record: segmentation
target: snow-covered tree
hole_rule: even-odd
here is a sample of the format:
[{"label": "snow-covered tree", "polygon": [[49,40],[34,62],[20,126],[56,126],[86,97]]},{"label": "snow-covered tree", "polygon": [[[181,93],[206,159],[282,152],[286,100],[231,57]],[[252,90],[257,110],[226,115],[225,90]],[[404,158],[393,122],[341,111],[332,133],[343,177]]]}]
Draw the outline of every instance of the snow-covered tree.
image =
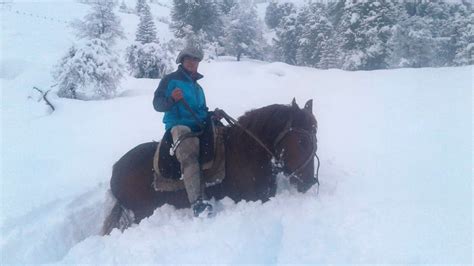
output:
[{"label": "snow-covered tree", "polygon": [[298,25],[298,16],[296,7],[292,3],[287,3],[286,7],[288,8],[287,15],[282,18],[276,29],[276,38],[274,39],[275,47],[276,58],[290,64],[296,65],[297,61],[296,54],[298,49],[300,32],[301,29]]},{"label": "snow-covered tree", "polygon": [[119,19],[114,13],[113,9],[117,6],[117,2],[106,0],[95,0],[91,5],[91,12],[86,15],[82,20],[78,20],[73,23],[73,26],[79,39],[85,39],[81,44],[72,46],[67,53],[60,61],[53,72],[53,76],[56,80],[58,84],[58,96],[63,97],[86,100],[103,99],[109,98],[114,96],[120,81],[123,75],[123,65],[120,63],[118,55],[111,49],[117,38],[123,38],[123,32]]},{"label": "snow-covered tree", "polygon": [[140,10],[138,14],[140,18],[140,20],[136,34],[136,41],[126,49],[126,59],[130,73],[130,74],[136,78],[162,78],[167,72],[172,65],[171,55],[158,40],[156,36],[156,27],[153,21],[153,17],[150,11],[150,6],[145,1],[137,2],[137,10]]},{"label": "snow-covered tree", "polygon": [[142,5],[140,13],[138,13],[139,17],[140,17],[140,21],[138,25],[138,29],[136,33],[136,41],[137,41],[143,44],[148,43],[154,42],[156,39],[156,28],[150,9],[150,7],[146,2]]},{"label": "snow-covered tree", "polygon": [[220,10],[223,15],[228,15],[233,8],[238,4],[239,4],[240,1],[236,0],[217,0],[217,2],[219,6]]},{"label": "snow-covered tree", "polygon": [[433,65],[433,61],[436,56],[436,45],[429,26],[423,18],[418,16],[412,16],[401,21],[395,28],[392,36],[388,43],[391,53],[388,61],[391,67],[399,68],[400,67],[427,67]]},{"label": "snow-covered tree", "polygon": [[122,1],[119,7],[119,12],[130,14],[135,13],[135,10],[132,8],[128,7],[126,3],[122,0]]},{"label": "snow-covered tree", "polygon": [[439,0],[434,0],[430,1],[406,1],[405,6],[409,15],[423,20],[426,25],[426,30],[430,32],[436,55],[430,63],[431,66],[446,66],[456,64],[455,59],[460,47],[468,47],[468,44],[460,44],[461,37],[472,24],[472,18],[468,19],[472,12],[472,3],[463,0],[456,3],[451,1]]},{"label": "snow-covered tree", "polygon": [[342,41],[341,46],[341,50],[343,58],[343,68],[349,70],[362,70],[383,69],[388,66],[387,61],[389,55],[389,51],[386,44],[392,33],[392,27],[396,24],[399,13],[395,3],[391,1],[373,0],[375,1],[345,1],[344,11],[339,25],[338,32]]},{"label": "snow-covered tree", "polygon": [[474,65],[474,14],[471,10],[470,14],[461,15],[454,20],[453,25],[454,30],[453,35],[455,36],[452,41],[455,52],[453,63],[456,65]]},{"label": "snow-covered tree", "polygon": [[427,24],[432,35],[436,51],[436,56],[432,62],[432,66],[444,66],[449,65],[452,60],[453,60],[454,52],[453,48],[450,42],[450,35],[453,30],[450,18],[450,9],[452,5],[443,0],[433,0],[429,1],[420,1],[415,4],[415,16],[421,17]]},{"label": "snow-covered tree", "polygon": [[143,7],[147,4],[146,1],[147,0],[137,0],[136,2],[135,11],[137,14],[141,14],[142,12]]},{"label": "snow-covered tree", "polygon": [[123,29],[120,23],[120,19],[115,14],[113,10],[117,6],[116,2],[108,0],[95,0],[92,4],[92,12],[88,14],[81,20],[74,21],[72,25],[76,31],[76,35],[80,38],[93,39],[102,39],[110,44],[114,44],[117,38],[124,38]]},{"label": "snow-covered tree", "polygon": [[335,67],[351,70],[361,70],[384,69],[388,67],[421,67],[472,64],[473,40],[472,24],[473,18],[472,4],[466,0],[456,3],[440,0],[427,1],[423,0],[413,1],[409,0],[393,1],[378,0],[364,1],[346,0],[330,1],[326,4],[316,1],[310,1],[298,10],[292,4],[271,0],[267,8],[265,21],[270,28],[275,28],[274,50],[276,55],[275,59],[291,64],[331,68]]},{"label": "snow-covered tree", "polygon": [[136,78],[153,78],[151,79],[162,78],[173,67],[173,54],[157,41],[153,42],[145,43],[136,42],[127,48],[126,55],[126,59],[128,64],[128,68],[132,76]]},{"label": "snow-covered tree", "polygon": [[323,47],[327,47],[327,42],[329,42],[333,29],[332,25],[328,19],[324,5],[319,3],[309,3],[302,8],[298,15],[298,27],[301,27],[301,34],[299,37],[299,43],[297,53],[297,61],[299,65],[310,66],[317,67],[323,56]]},{"label": "snow-covered tree", "polygon": [[92,39],[86,41],[82,44],[72,46],[66,54],[55,68],[53,75],[58,84],[58,96],[68,98],[84,100],[94,100],[111,98],[116,94],[118,85],[122,77],[122,66],[118,59],[118,57],[110,48],[109,44],[101,39]]},{"label": "snow-covered tree", "polygon": [[340,58],[339,53],[339,52],[334,35],[333,36],[329,36],[328,39],[321,42],[321,57],[319,61],[316,66],[317,68],[326,69],[335,68],[339,68],[340,64],[341,64],[339,58]]},{"label": "snow-covered tree", "polygon": [[128,8],[125,2],[122,0],[122,1],[119,7],[119,11],[124,12],[128,9]]},{"label": "snow-covered tree", "polygon": [[226,53],[237,57],[237,61],[240,61],[241,56],[245,54],[256,58],[261,52],[261,45],[263,42],[263,37],[262,22],[259,21],[256,9],[256,6],[251,3],[242,0],[239,4],[234,5],[229,14],[227,24],[225,28],[225,32],[226,34],[223,41]]},{"label": "snow-covered tree", "polygon": [[222,23],[219,10],[219,7],[215,0],[194,0],[190,1],[178,0],[173,0],[173,6],[171,14],[172,22],[170,26],[177,38],[185,38],[187,34],[191,33],[194,34],[204,34],[207,41],[216,41],[222,34]]},{"label": "snow-covered tree", "polygon": [[266,9],[265,16],[265,22],[269,29],[275,29],[280,23],[283,18],[287,16],[296,11],[296,10],[293,3],[288,2],[280,3],[276,0],[271,0]]}]

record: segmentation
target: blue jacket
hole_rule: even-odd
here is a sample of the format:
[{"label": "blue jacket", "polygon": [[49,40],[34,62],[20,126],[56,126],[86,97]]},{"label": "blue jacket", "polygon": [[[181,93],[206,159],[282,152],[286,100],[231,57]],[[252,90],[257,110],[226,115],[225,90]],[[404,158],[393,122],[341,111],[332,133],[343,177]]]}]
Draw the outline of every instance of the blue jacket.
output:
[{"label": "blue jacket", "polygon": [[159,85],[154,94],[153,105],[156,111],[165,113],[163,120],[166,130],[168,130],[177,125],[184,125],[189,127],[194,131],[200,131],[199,125],[196,120],[186,108],[182,102],[175,102],[171,97],[172,91],[176,88],[180,88],[183,92],[184,98],[191,108],[194,111],[201,123],[205,123],[208,113],[208,108],[206,104],[205,96],[202,87],[196,82],[203,77],[200,73],[193,77],[180,65],[176,71],[167,75],[161,80]]}]

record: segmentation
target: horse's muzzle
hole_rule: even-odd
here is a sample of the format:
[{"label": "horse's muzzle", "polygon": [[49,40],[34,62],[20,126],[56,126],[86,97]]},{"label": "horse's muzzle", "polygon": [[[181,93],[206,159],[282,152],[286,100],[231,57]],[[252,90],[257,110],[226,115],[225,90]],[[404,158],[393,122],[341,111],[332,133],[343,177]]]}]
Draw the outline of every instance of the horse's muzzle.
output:
[{"label": "horse's muzzle", "polygon": [[316,177],[312,177],[310,178],[304,178],[306,179],[298,178],[291,178],[290,180],[296,187],[298,191],[298,192],[303,193],[307,192],[312,186],[319,183],[318,179]]}]

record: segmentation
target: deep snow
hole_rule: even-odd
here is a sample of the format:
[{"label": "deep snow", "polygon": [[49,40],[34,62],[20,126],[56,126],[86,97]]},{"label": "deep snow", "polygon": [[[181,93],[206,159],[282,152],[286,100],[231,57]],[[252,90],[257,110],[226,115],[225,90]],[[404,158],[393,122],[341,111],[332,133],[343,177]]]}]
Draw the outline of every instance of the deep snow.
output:
[{"label": "deep snow", "polygon": [[[106,211],[111,204],[107,191],[112,165],[124,153],[139,143],[159,139],[163,132],[162,115],[153,110],[150,102],[159,80],[139,80],[128,78],[122,82],[123,95],[112,100],[83,102],[49,96],[58,109],[52,114],[31,88],[35,86],[46,89],[53,83],[50,76],[51,67],[74,40],[64,24],[24,17],[7,10],[1,10],[1,72],[1,181],[0,243],[1,263],[109,263],[113,264],[164,263],[252,263],[273,264],[296,263],[443,263],[472,264],[472,84],[473,67],[348,72],[337,70],[321,70],[255,61],[235,62],[231,57],[202,63],[200,70],[205,76],[201,83],[205,89],[210,108],[220,107],[236,117],[251,109],[275,103],[289,104],[294,96],[301,106],[308,99],[315,99],[314,112],[319,123],[319,155],[321,159],[320,190],[312,189],[306,194],[298,193],[280,176],[278,195],[269,202],[232,202],[228,198],[216,203],[217,217],[210,219],[194,219],[189,210],[176,210],[170,205],[157,209],[153,216],[123,233],[116,231],[105,237],[97,236]],[[63,19],[79,18],[88,10],[82,4],[14,3],[13,8],[63,15]],[[125,30],[132,31],[134,21]],[[72,15],[63,10],[74,10]]]}]

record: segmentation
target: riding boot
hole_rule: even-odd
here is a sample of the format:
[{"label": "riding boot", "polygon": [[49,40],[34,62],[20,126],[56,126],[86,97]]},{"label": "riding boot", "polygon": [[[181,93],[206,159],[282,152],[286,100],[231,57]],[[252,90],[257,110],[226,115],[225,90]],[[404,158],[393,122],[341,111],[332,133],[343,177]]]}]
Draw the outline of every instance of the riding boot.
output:
[{"label": "riding boot", "polygon": [[198,198],[192,205],[193,213],[195,217],[211,217],[213,214],[213,206],[208,201],[201,199],[203,198]]}]

